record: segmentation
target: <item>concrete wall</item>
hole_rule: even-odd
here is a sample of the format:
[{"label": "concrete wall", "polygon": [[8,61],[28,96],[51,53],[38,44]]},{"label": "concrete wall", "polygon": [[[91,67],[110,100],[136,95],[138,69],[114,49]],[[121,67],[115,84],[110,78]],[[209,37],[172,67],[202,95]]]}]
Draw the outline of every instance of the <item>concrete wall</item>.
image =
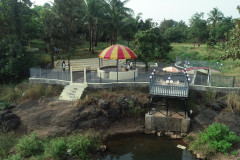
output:
[{"label": "concrete wall", "polygon": [[179,132],[184,133],[188,132],[190,127],[190,120],[189,118],[183,119],[179,118],[169,117],[157,116],[153,114],[154,115],[149,115],[148,113],[146,114],[145,115],[145,126],[147,130],[167,131]]},{"label": "concrete wall", "polygon": [[38,78],[29,78],[29,83],[41,83],[52,84],[56,84],[66,86],[70,84],[70,81],[66,81],[54,79],[50,79]]},{"label": "concrete wall", "polygon": [[210,86],[194,85],[190,85],[190,90],[203,91],[212,91],[214,92],[227,93],[225,94],[230,93],[236,93],[234,92],[240,93],[240,87],[218,87]]},{"label": "concrete wall", "polygon": [[97,68],[97,76],[103,78],[105,78],[105,71],[103,70],[99,70],[101,69]]},{"label": "concrete wall", "polygon": [[116,89],[120,89],[133,90],[133,89],[136,90],[143,90],[148,93],[149,91],[149,83],[100,83],[102,84],[98,83],[88,83],[88,89],[114,89],[112,90]]},{"label": "concrete wall", "polygon": [[[134,71],[135,73],[135,77],[139,76],[138,75],[138,70],[136,69],[137,70],[132,70],[124,72],[118,72],[118,80],[120,80],[133,79],[134,77]],[[117,72],[115,72],[111,71],[110,73],[109,71],[109,79],[112,80],[117,80]]]}]

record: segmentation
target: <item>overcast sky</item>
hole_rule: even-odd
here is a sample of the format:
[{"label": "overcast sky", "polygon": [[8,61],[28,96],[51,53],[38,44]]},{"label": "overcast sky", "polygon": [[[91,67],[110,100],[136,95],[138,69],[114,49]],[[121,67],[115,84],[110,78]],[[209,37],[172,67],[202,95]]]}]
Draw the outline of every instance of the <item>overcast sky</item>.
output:
[{"label": "overcast sky", "polygon": [[[209,13],[212,9],[216,7],[221,11],[222,11],[225,17],[230,16],[234,18],[239,18],[240,16],[237,9],[236,9],[239,4],[240,6],[240,1],[238,0],[130,0],[127,4],[126,6],[133,9],[135,13],[136,16],[138,12],[139,13],[142,13],[142,17],[143,19],[152,18],[155,22],[159,23],[165,19],[172,19],[176,21],[184,20],[188,25],[188,22],[192,15],[197,12],[203,12],[205,13],[205,17],[203,18],[207,19],[207,13]],[[37,5],[42,5],[46,2],[50,1],[54,1],[52,0],[31,0]]]}]

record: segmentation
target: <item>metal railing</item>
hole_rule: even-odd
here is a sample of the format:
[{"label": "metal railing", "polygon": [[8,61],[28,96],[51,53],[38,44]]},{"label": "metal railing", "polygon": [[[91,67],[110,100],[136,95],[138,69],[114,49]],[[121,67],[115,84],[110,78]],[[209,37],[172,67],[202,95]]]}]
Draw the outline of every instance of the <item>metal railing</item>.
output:
[{"label": "metal railing", "polygon": [[183,74],[181,75],[171,75],[171,79],[167,78],[166,77],[165,75],[161,76],[154,75],[152,80],[151,81],[149,91],[150,94],[155,95],[165,96],[172,97],[188,97],[189,93],[189,82],[187,81],[187,77]]},{"label": "metal railing", "polygon": [[38,78],[51,79],[55,79],[60,80],[69,81],[71,80],[70,73],[69,71],[61,71],[50,69],[34,68],[30,68],[30,78]]},{"label": "metal railing", "polygon": [[[132,72],[128,79],[121,80],[121,77],[119,77],[119,80],[113,80],[109,79],[109,73],[105,73],[105,77],[99,76],[97,75],[97,71],[93,71],[92,72],[90,68],[86,68],[86,79],[87,83],[113,83],[120,82],[125,83],[123,82],[130,83],[139,83],[143,82],[146,83],[150,81],[149,77],[153,74],[151,70],[146,71],[144,70],[139,70],[138,73]],[[211,75],[209,81],[210,81],[208,84],[208,75],[206,74],[198,74],[195,78],[194,85],[199,85],[208,86],[208,85],[216,87],[240,87],[240,77],[231,76],[227,76]],[[64,71],[60,71],[51,69],[44,69],[36,67],[37,68],[30,68],[30,78],[35,78],[54,79],[67,81],[71,81],[71,76],[69,71],[68,70]],[[165,74],[154,76],[156,78],[157,76],[157,79],[153,79],[153,81],[160,81],[160,79],[164,81],[168,80],[169,76],[173,82],[178,81],[182,84],[187,82],[186,81],[186,77],[181,73],[175,73],[171,74],[167,73],[168,74]],[[84,81],[84,72],[82,71],[73,71],[72,74],[73,82],[76,83],[83,83]],[[190,77],[189,85],[193,79],[193,74],[189,74],[189,79]],[[163,85],[164,94],[167,87]],[[155,84],[151,83],[150,87],[153,85],[158,86],[158,84],[154,83]],[[176,90],[176,86],[172,86],[172,88]]]},{"label": "metal railing", "polygon": [[218,62],[201,61],[197,60],[191,60],[187,58],[176,57],[176,62],[174,63],[181,67],[186,68],[191,68],[195,67],[199,68],[203,67],[201,68],[209,68],[220,71],[223,69],[223,64],[222,64]]},{"label": "metal railing", "polygon": [[118,79],[112,80],[114,79],[109,79],[109,73],[107,73],[107,72],[103,74],[101,73],[98,75],[97,71],[86,72],[86,79],[87,83],[107,83],[124,82],[132,82],[130,83],[139,82],[149,82],[149,77],[152,72],[152,71],[148,70],[150,71],[138,71],[137,73],[135,72],[129,72],[128,77],[129,78],[122,78],[120,74],[118,75]]}]

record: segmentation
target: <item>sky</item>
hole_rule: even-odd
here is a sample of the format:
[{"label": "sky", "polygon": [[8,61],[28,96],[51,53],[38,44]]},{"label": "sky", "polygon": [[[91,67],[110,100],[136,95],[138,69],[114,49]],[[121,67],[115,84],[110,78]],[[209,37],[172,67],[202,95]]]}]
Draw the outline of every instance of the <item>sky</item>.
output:
[{"label": "sky", "polygon": [[[232,18],[239,18],[240,16],[240,15],[237,9],[236,9],[239,4],[240,6],[240,1],[238,0],[130,0],[126,5],[126,7],[132,8],[136,16],[138,13],[142,13],[142,17],[143,19],[152,18],[155,23],[156,21],[159,25],[165,18],[167,20],[172,19],[176,21],[178,21],[182,20],[188,24],[190,19],[194,13],[199,12],[204,12],[204,19],[208,19],[207,13],[209,13],[212,9],[217,7],[224,15],[226,17],[232,16]],[[44,3],[50,1],[54,1],[52,0],[31,0],[37,5],[43,5]]]}]

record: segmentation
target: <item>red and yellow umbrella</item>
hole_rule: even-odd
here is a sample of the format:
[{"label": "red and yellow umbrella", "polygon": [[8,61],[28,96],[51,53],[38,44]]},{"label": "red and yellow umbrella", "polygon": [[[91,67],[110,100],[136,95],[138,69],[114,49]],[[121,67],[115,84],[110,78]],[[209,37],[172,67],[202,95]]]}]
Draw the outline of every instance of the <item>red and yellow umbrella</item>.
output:
[{"label": "red and yellow umbrella", "polygon": [[136,59],[137,57],[137,56],[132,50],[125,46],[121,45],[113,45],[109,47],[108,47],[101,52],[98,56],[99,58],[108,59]]}]

